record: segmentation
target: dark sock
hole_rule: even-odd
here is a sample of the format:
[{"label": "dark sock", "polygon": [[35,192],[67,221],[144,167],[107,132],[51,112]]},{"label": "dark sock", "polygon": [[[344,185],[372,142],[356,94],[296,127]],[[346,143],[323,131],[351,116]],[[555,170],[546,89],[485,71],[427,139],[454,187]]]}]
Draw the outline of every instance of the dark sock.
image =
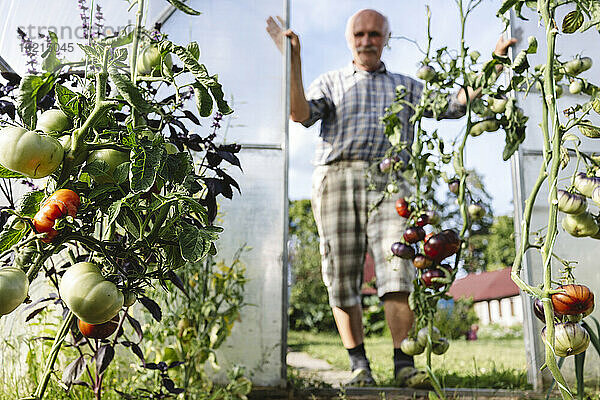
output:
[{"label": "dark sock", "polygon": [[394,348],[394,376],[396,376],[401,369],[408,366],[414,367],[414,361],[413,357],[406,354],[399,348]]},{"label": "dark sock", "polygon": [[359,368],[364,368],[370,371],[370,365],[365,353],[364,343],[352,348],[347,350],[349,355],[351,366],[352,371],[353,371]]}]

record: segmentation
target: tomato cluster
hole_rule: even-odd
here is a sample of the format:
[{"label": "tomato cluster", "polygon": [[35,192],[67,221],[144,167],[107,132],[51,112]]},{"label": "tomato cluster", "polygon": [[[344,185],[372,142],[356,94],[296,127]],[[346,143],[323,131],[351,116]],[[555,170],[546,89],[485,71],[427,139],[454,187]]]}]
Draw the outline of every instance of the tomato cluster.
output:
[{"label": "tomato cluster", "polygon": [[566,232],[575,237],[591,237],[596,239],[600,239],[600,228],[596,216],[592,215],[587,209],[587,198],[590,198],[595,204],[600,205],[600,177],[590,176],[583,172],[579,172],[575,174],[573,181],[575,187],[571,190],[557,190],[557,206],[560,211],[566,214],[560,224]]},{"label": "tomato cluster", "polygon": [[[586,285],[570,284],[562,285],[557,288],[560,292],[552,294],[550,298],[554,314],[555,337],[554,350],[557,355],[563,357],[578,354],[586,350],[589,344],[590,340],[589,334],[582,325],[577,322],[588,315],[594,310],[594,294]],[[534,301],[533,306],[534,315],[545,324],[545,315],[542,300],[538,298]],[[545,339],[546,326],[541,333],[543,339]]]},{"label": "tomato cluster", "polygon": [[[400,347],[404,353],[410,356],[421,354],[425,349],[429,341],[429,335],[428,328],[424,327],[418,331],[415,338],[409,337],[406,338],[401,342]],[[439,355],[443,354],[449,349],[449,342],[447,338],[442,337],[439,328],[433,327],[431,334],[431,344],[433,353]]]},{"label": "tomato cluster", "polygon": [[447,229],[438,233],[432,232],[426,233],[425,226],[439,223],[439,218],[434,211],[415,212],[405,198],[399,198],[395,205],[397,213],[402,217],[407,219],[412,223],[403,233],[402,241],[392,243],[391,250],[394,255],[404,259],[411,260],[416,269],[421,271],[420,281],[423,286],[434,289],[438,289],[450,282],[448,278],[452,271],[452,267],[448,264],[439,264],[445,259],[455,254],[461,246],[460,236],[453,230]]}]

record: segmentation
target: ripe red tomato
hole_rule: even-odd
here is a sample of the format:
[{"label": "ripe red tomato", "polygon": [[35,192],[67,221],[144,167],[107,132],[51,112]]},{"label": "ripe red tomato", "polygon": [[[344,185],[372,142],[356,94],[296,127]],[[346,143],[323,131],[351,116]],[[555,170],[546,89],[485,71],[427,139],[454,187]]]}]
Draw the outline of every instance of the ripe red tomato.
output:
[{"label": "ripe red tomato", "polygon": [[424,252],[427,257],[435,261],[440,261],[456,253],[460,247],[460,238],[454,230],[447,229],[429,238],[424,245]]},{"label": "ripe red tomato", "polygon": [[36,232],[41,233],[47,233],[46,237],[42,240],[48,244],[59,233],[53,228],[56,220],[67,215],[74,217],[80,205],[80,198],[74,191],[67,189],[59,189],[48,198],[33,218],[33,222]]},{"label": "ripe red tomato", "polygon": [[562,285],[557,289],[563,289],[566,293],[557,293],[552,295],[551,298],[555,314],[562,315],[576,315],[585,313],[594,307],[594,295],[586,285],[567,284],[569,285]]},{"label": "ripe red tomato", "polygon": [[410,216],[410,210],[409,206],[407,202],[404,198],[399,198],[396,202],[395,206],[396,208],[397,213],[402,217],[407,218]]},{"label": "ripe red tomato", "polygon": [[424,252],[427,257],[434,260],[440,260],[444,258],[444,253],[446,242],[444,238],[438,234],[437,234],[430,237],[425,243],[424,248]]},{"label": "ripe red tomato", "polygon": [[413,226],[406,229],[403,235],[404,240],[408,243],[415,243],[424,239],[425,235],[425,231],[422,227],[414,226]]},{"label": "ripe red tomato", "polygon": [[422,274],[421,278],[421,282],[427,287],[432,287],[436,289],[442,287],[444,283],[436,282],[435,282],[431,279],[436,278],[444,278],[445,276],[444,272],[438,269],[431,269]]},{"label": "ripe red tomato", "polygon": [[117,315],[107,322],[100,324],[90,324],[78,319],[78,327],[81,333],[88,338],[101,339],[107,338],[115,332],[118,326],[119,319]]},{"label": "ripe red tomato", "polygon": [[428,224],[429,222],[429,216],[426,214],[421,214],[417,219],[416,224],[417,226],[422,227]]}]

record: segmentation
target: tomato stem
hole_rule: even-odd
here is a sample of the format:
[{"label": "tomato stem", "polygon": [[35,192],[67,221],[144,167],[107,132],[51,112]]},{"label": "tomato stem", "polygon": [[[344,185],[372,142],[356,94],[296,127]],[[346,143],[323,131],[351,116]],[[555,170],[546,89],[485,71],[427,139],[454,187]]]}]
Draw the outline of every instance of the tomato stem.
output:
[{"label": "tomato stem", "polygon": [[54,363],[55,363],[62,344],[68,333],[75,316],[70,310],[56,335],[51,351],[48,357],[42,378],[33,396],[37,400],[42,400],[48,383],[53,370]]}]

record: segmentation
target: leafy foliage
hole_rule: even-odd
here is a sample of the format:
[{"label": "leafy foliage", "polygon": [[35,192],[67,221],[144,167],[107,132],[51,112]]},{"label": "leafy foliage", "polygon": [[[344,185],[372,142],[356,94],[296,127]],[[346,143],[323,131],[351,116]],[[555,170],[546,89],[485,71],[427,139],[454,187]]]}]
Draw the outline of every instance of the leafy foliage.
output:
[{"label": "leafy foliage", "polygon": [[329,304],[327,291],[322,281],[321,272],[321,261],[319,249],[319,239],[316,225],[314,221],[310,200],[303,199],[290,202],[289,215],[290,224],[289,228],[291,245],[290,254],[290,261],[293,279],[293,284],[291,289],[289,315],[291,329],[298,330],[327,331],[335,330],[335,325]]},{"label": "leafy foliage", "polygon": [[472,299],[460,298],[447,303],[450,306],[442,307],[438,307],[434,316],[434,324],[440,331],[443,336],[452,339],[457,339],[464,338],[466,333],[471,327],[471,325],[478,322],[478,318],[473,308],[473,303]]},{"label": "leafy foliage", "polygon": [[[173,298],[186,296],[185,314],[195,318],[193,329],[180,334],[190,358],[170,363],[148,360],[143,344],[144,331],[140,317],[133,317],[128,304],[117,314],[118,328],[112,338],[92,343],[79,332],[74,316],[55,292],[43,298],[32,297],[27,321],[49,310],[59,311],[65,319],[56,333],[56,343],[36,392],[37,399],[42,397],[62,342],[78,353],[68,352],[71,358],[62,374],[62,385],[67,389],[77,386],[87,387],[99,398],[105,373],[113,362],[118,348],[127,348],[154,378],[155,389],[149,386],[132,394],[129,387],[119,393],[125,398],[171,398],[183,392],[170,376],[182,363],[186,363],[185,388],[193,388],[190,371],[209,360],[216,366],[214,352],[229,334],[243,304],[244,272],[236,260],[233,267],[215,264],[211,259],[216,253],[215,242],[223,228],[214,225],[219,195],[231,199],[240,185],[225,171],[232,166],[242,169],[238,157],[239,145],[215,142],[223,116],[232,113],[216,75],[210,75],[206,66],[198,61],[200,51],[196,42],[181,47],[168,40],[165,35],[143,29],[141,12],[135,27],[130,27],[110,38],[99,37],[80,46],[85,58],[74,63],[61,59],[52,45],[43,56],[42,73],[33,72],[22,77],[12,73],[2,73],[5,82],[0,86],[0,115],[8,117],[2,124],[35,129],[40,112],[53,108],[61,110],[71,127],[61,132],[41,132],[57,137],[65,149],[63,162],[40,188],[33,187],[18,203],[13,199],[10,182],[23,177],[2,167],[3,191],[10,205],[2,214],[0,245],[4,265],[13,262],[27,272],[28,280],[46,279],[56,293],[64,272],[77,262],[90,261],[100,266],[105,279],[115,284],[125,297],[136,300],[154,321],[173,320],[174,315],[165,311],[176,302],[160,303],[155,288],[169,289]],[[68,188],[78,195],[81,202],[78,210],[54,217],[56,237],[48,237],[35,231],[31,219],[49,195],[59,188]],[[241,370],[232,371],[233,387],[225,392],[241,398],[249,391],[249,383]],[[141,50],[147,46],[159,49],[157,60],[142,60],[160,65],[147,76],[140,68]],[[173,6],[191,15],[200,14],[179,0],[168,0]],[[119,163],[111,166],[111,156],[90,157],[100,151],[117,152]],[[197,114],[188,109],[188,103],[197,104]],[[57,44],[57,35],[49,35],[49,42]],[[172,56],[178,57],[180,65],[170,63]],[[130,1],[133,8],[142,1]],[[13,215],[10,224],[6,223],[8,215]]]}]

